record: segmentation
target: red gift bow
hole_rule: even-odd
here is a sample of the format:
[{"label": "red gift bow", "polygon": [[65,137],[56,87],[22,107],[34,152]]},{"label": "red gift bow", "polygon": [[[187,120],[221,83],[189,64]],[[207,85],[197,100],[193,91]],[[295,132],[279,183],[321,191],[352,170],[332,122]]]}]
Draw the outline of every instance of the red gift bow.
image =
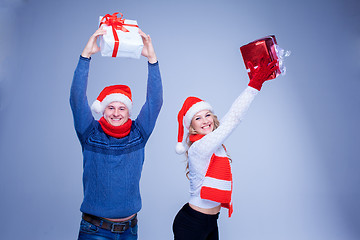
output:
[{"label": "red gift bow", "polygon": [[[114,37],[115,42],[113,52],[112,57],[116,57],[119,45],[119,39],[116,30],[120,30],[124,32],[128,32],[130,31],[123,26],[127,26],[138,27],[138,25],[130,24],[125,24],[125,19],[122,19],[123,15],[122,13],[117,12],[110,15],[111,14],[107,14],[101,19],[99,28],[102,24],[105,24],[112,27],[112,29]],[[121,15],[118,19],[117,15],[119,14]]]}]

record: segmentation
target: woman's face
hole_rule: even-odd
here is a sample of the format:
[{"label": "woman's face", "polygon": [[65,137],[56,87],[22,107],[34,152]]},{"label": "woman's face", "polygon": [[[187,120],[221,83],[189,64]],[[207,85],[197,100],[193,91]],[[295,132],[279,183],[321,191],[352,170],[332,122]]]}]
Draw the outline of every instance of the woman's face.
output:
[{"label": "woman's face", "polygon": [[125,104],[121,103],[122,102],[114,101],[116,102],[112,102],[105,108],[103,116],[107,122],[114,126],[120,126],[127,122],[129,118],[129,111]]},{"label": "woman's face", "polygon": [[203,110],[194,115],[194,116],[191,122],[191,124],[195,131],[199,134],[205,135],[213,131],[214,127],[214,121],[213,116],[209,110]]}]

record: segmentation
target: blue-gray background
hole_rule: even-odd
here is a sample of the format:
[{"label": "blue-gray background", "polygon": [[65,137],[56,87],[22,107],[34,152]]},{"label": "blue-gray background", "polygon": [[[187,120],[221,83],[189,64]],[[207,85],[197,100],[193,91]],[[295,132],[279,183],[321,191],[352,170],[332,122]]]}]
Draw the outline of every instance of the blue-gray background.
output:
[{"label": "blue-gray background", "polygon": [[[81,215],[79,209],[82,199],[82,160],[81,149],[75,133],[68,99],[72,76],[81,52],[91,34],[96,30],[99,15],[121,11],[127,19],[136,19],[143,31],[151,35],[159,59],[164,87],[164,104],[155,129],[146,148],[146,156],[141,183],[143,208],[139,214],[140,224],[139,233],[140,239],[172,239],[172,222],[175,215],[188,198],[188,182],[185,176],[184,157],[175,154],[174,149],[177,138],[177,113],[184,99],[190,95],[197,95],[211,103],[220,118],[224,115],[232,102],[247,85],[248,80],[239,50],[239,46],[269,34],[275,34],[281,47],[292,51],[292,55],[286,59],[287,74],[267,83],[251,107],[244,121],[225,143],[233,159],[234,189],[233,199],[235,211],[231,219],[223,209],[219,222],[221,239],[272,240],[356,240],[360,238],[359,112],[360,66],[360,5],[358,0],[312,0],[204,1],[78,0],[51,1],[47,0],[2,0],[0,10],[0,165],[0,225],[1,239],[76,239]],[[139,60],[105,58],[98,54],[93,57],[88,88],[89,102],[93,101],[104,86],[119,83],[132,87],[135,117],[144,101],[147,70],[145,57]]]}]

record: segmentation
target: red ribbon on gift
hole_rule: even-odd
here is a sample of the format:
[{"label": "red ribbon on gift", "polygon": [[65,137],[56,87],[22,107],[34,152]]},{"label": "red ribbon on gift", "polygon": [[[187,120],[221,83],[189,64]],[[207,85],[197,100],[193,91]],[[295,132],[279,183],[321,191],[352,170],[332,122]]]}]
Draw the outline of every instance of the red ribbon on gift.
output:
[{"label": "red ribbon on gift", "polygon": [[[138,25],[131,24],[127,24],[125,23],[125,19],[122,18],[124,14],[117,12],[110,15],[111,14],[107,14],[101,19],[99,28],[102,24],[105,24],[112,27],[113,34],[115,42],[113,52],[112,57],[116,57],[119,45],[119,39],[116,30],[120,30],[124,32],[128,32],[130,31],[123,26],[139,27],[138,26]],[[121,15],[118,19],[117,15],[119,14]]]}]

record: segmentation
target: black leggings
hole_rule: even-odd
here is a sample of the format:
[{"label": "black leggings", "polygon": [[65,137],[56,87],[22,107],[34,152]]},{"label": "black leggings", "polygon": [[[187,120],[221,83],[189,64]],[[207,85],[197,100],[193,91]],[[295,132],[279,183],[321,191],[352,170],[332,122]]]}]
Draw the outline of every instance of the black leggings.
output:
[{"label": "black leggings", "polygon": [[175,218],[173,224],[173,231],[175,240],[218,240],[219,238],[217,221],[219,214],[214,215],[210,215],[204,214],[195,210],[190,207],[187,202],[178,213]]}]

